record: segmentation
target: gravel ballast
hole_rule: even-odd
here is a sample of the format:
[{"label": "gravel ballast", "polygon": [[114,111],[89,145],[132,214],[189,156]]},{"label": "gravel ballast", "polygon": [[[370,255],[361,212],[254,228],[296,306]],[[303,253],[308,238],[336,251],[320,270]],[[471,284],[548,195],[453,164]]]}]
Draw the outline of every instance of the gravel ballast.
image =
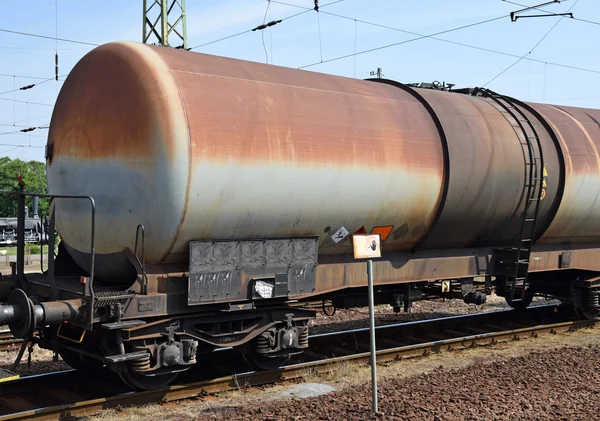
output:
[{"label": "gravel ballast", "polygon": [[381,413],[377,416],[371,412],[370,386],[360,386],[314,398],[283,400],[262,405],[227,411],[215,414],[219,419],[266,420],[356,420],[379,419],[437,421],[448,420],[600,420],[600,348],[594,346],[586,348],[566,348],[534,352],[528,355],[497,361],[488,362],[455,370],[445,370],[441,367],[421,376],[401,380],[387,379],[379,384],[379,406]]}]

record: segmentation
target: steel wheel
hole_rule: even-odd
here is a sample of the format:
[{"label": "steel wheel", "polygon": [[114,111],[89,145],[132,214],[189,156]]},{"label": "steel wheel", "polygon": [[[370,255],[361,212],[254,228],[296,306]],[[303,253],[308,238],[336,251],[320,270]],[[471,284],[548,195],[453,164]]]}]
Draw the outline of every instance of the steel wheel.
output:
[{"label": "steel wheel", "polygon": [[283,366],[290,360],[291,356],[289,355],[283,355],[272,357],[268,357],[253,350],[244,353],[243,355],[245,360],[257,370],[262,370],[266,371],[270,370],[274,370]]},{"label": "steel wheel", "polygon": [[128,367],[123,371],[118,373],[118,374],[122,381],[130,387],[139,390],[154,390],[166,387],[176,379],[179,373],[169,373],[151,376],[144,375],[133,371]]},{"label": "steel wheel", "polygon": [[91,358],[87,357],[70,350],[62,349],[58,352],[64,362],[74,369],[84,372],[92,372],[101,370],[105,367],[101,361]]},{"label": "steel wheel", "polygon": [[531,303],[533,299],[533,295],[531,294],[526,294],[523,300],[517,301],[510,300],[508,297],[505,297],[506,303],[511,307],[514,309],[519,310],[523,310],[527,308]]}]

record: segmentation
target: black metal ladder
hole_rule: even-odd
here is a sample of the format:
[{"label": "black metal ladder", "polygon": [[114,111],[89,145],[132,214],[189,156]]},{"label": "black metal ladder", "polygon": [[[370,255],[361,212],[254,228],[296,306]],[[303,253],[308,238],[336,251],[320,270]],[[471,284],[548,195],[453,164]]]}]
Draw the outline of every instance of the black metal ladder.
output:
[{"label": "black metal ladder", "polygon": [[498,250],[494,252],[495,263],[498,267],[496,272],[506,276],[506,282],[504,291],[507,302],[514,304],[525,300],[525,294],[528,287],[528,280],[531,252],[534,240],[536,224],[540,205],[544,192],[544,174],[545,170],[541,142],[533,124],[520,107],[510,98],[496,93],[487,89],[478,90],[486,97],[490,98],[499,106],[501,111],[517,132],[524,136],[519,140],[523,150],[525,171],[524,198],[524,206],[519,239],[517,246]]}]

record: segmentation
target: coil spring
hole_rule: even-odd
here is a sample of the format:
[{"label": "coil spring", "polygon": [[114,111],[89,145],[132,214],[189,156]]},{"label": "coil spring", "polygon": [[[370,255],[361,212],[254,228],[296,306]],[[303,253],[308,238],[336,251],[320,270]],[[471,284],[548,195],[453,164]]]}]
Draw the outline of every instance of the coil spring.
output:
[{"label": "coil spring", "polygon": [[150,363],[150,355],[148,354],[143,357],[139,359],[132,361],[132,367],[134,371],[145,371],[150,369],[151,368]]},{"label": "coil spring", "polygon": [[586,301],[587,306],[591,309],[600,309],[600,291],[596,290],[589,290],[587,294]]},{"label": "coil spring", "polygon": [[269,338],[263,335],[261,335],[256,338],[255,348],[258,353],[267,353],[270,349],[271,348]]},{"label": "coil spring", "polygon": [[308,347],[309,330],[307,325],[303,327],[299,327],[300,333],[298,343],[301,348]]}]

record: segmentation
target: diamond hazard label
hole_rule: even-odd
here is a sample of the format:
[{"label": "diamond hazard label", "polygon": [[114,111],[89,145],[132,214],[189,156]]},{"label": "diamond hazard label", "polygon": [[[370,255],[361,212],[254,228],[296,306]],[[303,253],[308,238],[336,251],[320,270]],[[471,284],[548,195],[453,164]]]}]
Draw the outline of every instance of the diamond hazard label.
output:
[{"label": "diamond hazard label", "polygon": [[340,242],[349,235],[349,231],[343,226],[340,228],[331,235],[331,238],[336,244]]}]

